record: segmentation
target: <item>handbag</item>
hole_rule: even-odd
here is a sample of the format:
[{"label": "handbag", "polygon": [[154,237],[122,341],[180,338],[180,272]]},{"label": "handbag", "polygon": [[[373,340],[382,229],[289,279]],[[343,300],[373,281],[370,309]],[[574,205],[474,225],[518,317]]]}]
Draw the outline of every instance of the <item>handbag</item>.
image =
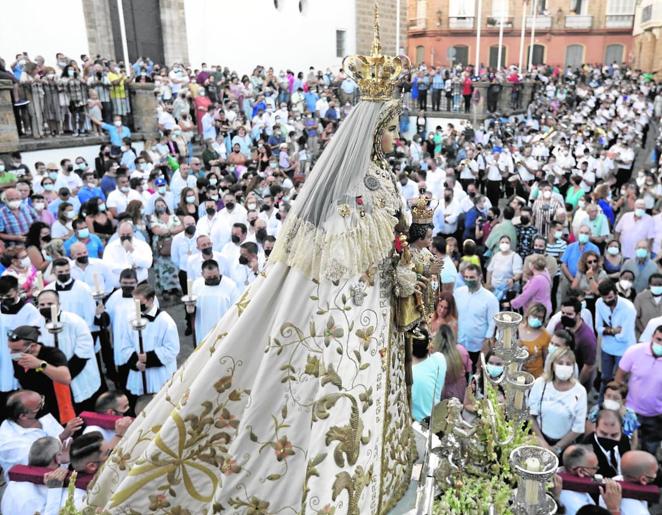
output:
[{"label": "handbag", "polygon": [[169,236],[165,238],[159,238],[157,241],[157,249],[160,256],[168,257],[171,256],[172,238]]}]

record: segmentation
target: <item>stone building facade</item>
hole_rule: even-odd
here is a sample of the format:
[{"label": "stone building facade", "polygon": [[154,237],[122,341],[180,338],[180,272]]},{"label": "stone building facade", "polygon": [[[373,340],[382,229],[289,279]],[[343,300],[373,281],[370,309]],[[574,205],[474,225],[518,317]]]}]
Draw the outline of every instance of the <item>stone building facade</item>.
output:
[{"label": "stone building facade", "polygon": [[634,38],[633,65],[643,71],[655,74],[658,80],[662,80],[662,3],[658,0],[641,0],[638,4],[636,9],[634,27]]}]

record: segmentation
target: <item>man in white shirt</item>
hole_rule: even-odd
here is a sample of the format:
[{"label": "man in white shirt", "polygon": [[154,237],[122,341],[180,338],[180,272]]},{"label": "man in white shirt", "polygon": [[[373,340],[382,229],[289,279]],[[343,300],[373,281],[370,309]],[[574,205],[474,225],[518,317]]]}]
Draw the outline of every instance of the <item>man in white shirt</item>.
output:
[{"label": "man in white shirt", "polygon": [[194,237],[196,230],[196,226],[195,219],[191,216],[185,216],[181,218],[184,230],[173,237],[171,249],[171,260],[178,270],[179,280],[182,292],[186,293],[187,277],[187,266],[189,257],[196,253],[196,241]]},{"label": "man in white shirt", "polygon": [[196,225],[196,234],[201,235],[201,234],[208,235],[212,240],[215,249],[222,250],[224,246],[230,239],[230,229],[231,225],[227,224],[227,218],[222,216],[217,212],[216,201],[213,199],[207,199],[202,207],[204,208],[204,214],[200,214],[199,220]]},{"label": "man in white shirt", "polygon": [[191,169],[189,163],[183,162],[179,164],[179,168],[173,175],[170,182],[170,190],[174,197],[176,204],[180,199],[182,190],[187,187],[195,189],[197,184],[197,178],[190,173]]},{"label": "man in white shirt", "polygon": [[[655,456],[647,452],[639,450],[634,450],[624,453],[621,459],[621,469],[622,475],[613,477],[615,481],[621,481],[644,485],[654,484],[658,473],[658,464]],[[622,498],[620,506],[620,510],[623,515],[649,515],[649,511],[647,502],[642,500],[627,498]]]},{"label": "man in white shirt", "polygon": [[76,417],[68,422],[64,429],[50,413],[40,416],[44,405],[44,399],[38,393],[28,390],[21,390],[9,396],[5,408],[7,418],[0,426],[0,465],[6,477],[9,469],[16,464],[28,464],[29,449],[33,442],[42,437],[49,436],[59,438],[63,443],[84,424],[81,418]]},{"label": "man in white shirt", "polygon": [[71,192],[75,196],[83,185],[81,178],[74,172],[74,167],[69,159],[63,159],[60,164],[61,165],[61,169],[55,182],[55,190],[59,190],[61,188],[68,188]]},{"label": "man in white shirt", "polygon": [[125,212],[129,201],[136,200],[143,202],[143,198],[140,193],[130,188],[129,183],[130,181],[127,175],[118,175],[116,179],[117,188],[109,193],[106,203],[108,209],[115,218],[120,214]]},{"label": "man in white shirt", "polygon": [[69,312],[74,313],[83,319],[88,325],[92,331],[98,330],[98,326],[95,326],[94,321],[96,309],[96,303],[93,297],[91,288],[85,282],[72,278],[69,260],[65,258],[57,258],[53,263],[52,269],[57,281],[52,282],[45,286],[44,290],[53,290],[58,292],[62,309]]},{"label": "man in white shirt", "polygon": [[196,237],[196,246],[198,251],[189,256],[186,265],[187,280],[194,281],[202,275],[201,266],[203,262],[209,259],[215,260],[219,265],[222,275],[232,275],[233,265],[226,261],[222,254],[213,249],[213,245],[208,235],[202,234]]},{"label": "man in white shirt", "polygon": [[240,292],[235,283],[230,277],[220,274],[218,262],[211,260],[207,260],[202,263],[202,277],[196,279],[192,287],[193,293],[197,298],[196,305],[185,308],[190,313],[195,312],[196,343],[200,344],[205,337],[216,325],[239,298]]},{"label": "man in white shirt", "polygon": [[246,223],[247,209],[237,202],[235,196],[231,193],[226,193],[223,198],[224,204],[224,208],[220,210],[218,214],[220,219],[223,221],[226,227],[230,227],[235,223]]},{"label": "man in white shirt", "polygon": [[66,499],[65,480],[69,470],[65,467],[59,467],[63,460],[68,458],[62,451],[62,442],[56,437],[44,436],[35,440],[30,447],[27,466],[50,469],[43,477],[43,484],[38,484],[28,481],[9,481],[2,497],[1,512],[8,514],[31,514],[38,513],[42,515],[58,515]]},{"label": "man in white shirt", "polygon": [[[581,478],[591,478],[597,473],[598,467],[598,458],[589,445],[569,445],[563,453],[563,461],[565,472]],[[566,515],[575,515],[580,508],[586,505],[595,505],[593,498],[587,493],[562,489],[559,496],[559,502],[565,509]]]},{"label": "man in white shirt", "polygon": [[153,258],[151,247],[146,243],[134,237],[133,226],[130,222],[124,221],[119,225],[118,232],[119,237],[114,240],[109,242],[104,252],[103,262],[109,266],[115,278],[117,284],[119,281],[119,275],[121,271],[127,268],[134,268],[136,272],[139,282],[147,281],[148,275],[148,269],[152,266]]},{"label": "man in white shirt", "polygon": [[81,242],[77,242],[72,245],[70,250],[72,261],[70,272],[73,279],[83,282],[90,288],[92,292],[100,291],[107,295],[109,295],[117,285],[114,281],[114,278],[111,270],[103,260],[98,258],[90,258],[88,250],[85,244]]},{"label": "man in white shirt", "polygon": [[516,154],[514,157],[517,167],[517,172],[521,180],[525,182],[529,182],[535,179],[535,172],[540,168],[540,164],[531,154],[531,148],[526,146],[521,154]]},{"label": "man in white shirt", "polygon": [[252,242],[244,242],[240,248],[240,255],[237,262],[232,263],[232,277],[238,288],[241,292],[257,278],[258,274],[264,270],[265,261],[258,253],[258,247],[256,243]]},{"label": "man in white shirt", "polygon": [[462,212],[461,203],[456,200],[455,192],[449,188],[445,188],[443,201],[436,208],[433,216],[434,234],[441,234],[446,237],[453,236],[457,230],[458,218]]},{"label": "man in white shirt", "polygon": [[234,223],[231,232],[231,241],[224,246],[221,253],[226,261],[233,264],[238,260],[240,253],[240,246],[246,241],[247,233],[246,225],[242,223]]},{"label": "man in white shirt", "polygon": [[399,176],[399,181],[401,193],[406,205],[408,205],[408,201],[412,200],[418,197],[419,193],[418,184],[414,181],[403,171]]},{"label": "man in white shirt", "polygon": [[[94,425],[87,425],[82,433],[97,431],[104,435],[104,441],[111,444],[117,436],[116,427],[120,426],[129,425],[134,420],[130,417],[123,416],[129,411],[130,407],[129,399],[126,394],[119,390],[111,390],[100,395],[95,403],[94,412],[100,414],[121,417],[115,420],[115,427],[111,429],[109,428],[104,428]],[[125,418],[129,420],[121,420]]]}]

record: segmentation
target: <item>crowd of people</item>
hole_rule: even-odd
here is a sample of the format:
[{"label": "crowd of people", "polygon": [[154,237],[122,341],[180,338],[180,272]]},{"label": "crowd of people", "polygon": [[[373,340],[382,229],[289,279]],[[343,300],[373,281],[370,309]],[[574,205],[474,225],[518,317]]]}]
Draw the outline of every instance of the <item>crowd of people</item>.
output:
[{"label": "crowd of people", "polygon": [[[35,104],[35,92],[47,81],[87,83],[85,104],[63,103],[52,132],[101,130],[108,136],[93,163],[69,154],[57,162],[25,164],[17,151],[0,164],[0,390],[4,420],[0,426],[0,466],[9,482],[1,503],[3,513],[55,513],[65,498],[63,463],[68,463],[83,478],[94,474],[146,401],[165,384],[177,368],[181,336],[169,311],[188,293],[186,334],[200,342],[264,269],[288,212],[320,153],[357,100],[357,85],[340,71],[278,72],[258,66],[248,77],[217,66],[163,66],[142,58],[128,67],[102,58],[74,60],[58,54],[54,67],[21,54],[5,73],[31,87],[32,97],[16,96],[18,107]],[[423,195],[434,210],[433,224],[410,234],[410,245],[441,262],[439,297],[424,338],[413,343],[413,416],[417,421],[429,417],[433,403],[453,396],[463,402],[466,419],[475,417],[475,399],[483,394],[482,371],[494,379],[505,373],[503,363],[492,350],[495,334],[494,315],[501,310],[522,312],[518,341],[530,354],[523,368],[536,378],[529,397],[532,429],[540,445],[556,452],[570,473],[660,484],[657,465],[662,434],[662,281],[660,257],[662,238],[661,130],[662,89],[625,65],[573,69],[538,66],[529,78],[535,82],[533,99],[524,114],[507,118],[496,115],[477,126],[447,123],[430,130],[429,108],[439,111],[442,98],[451,112],[472,101],[474,73],[469,69],[428,69],[423,66],[404,81],[401,90],[423,109],[416,117],[404,111],[395,153],[389,157],[406,211]],[[139,147],[132,138],[127,104],[93,93],[98,82],[124,88],[130,80],[156,83],[158,137]],[[10,471],[16,466],[47,467],[40,485],[12,479]],[[596,500],[561,489],[558,498],[569,514]],[[520,83],[525,78],[514,69],[485,73],[493,83]],[[639,168],[634,164],[653,139],[656,147]],[[647,513],[613,506],[613,495],[607,505],[612,512]],[[147,324],[138,331],[133,325],[142,318]],[[24,123],[34,128],[34,113]],[[43,130],[50,120],[36,121]]]}]

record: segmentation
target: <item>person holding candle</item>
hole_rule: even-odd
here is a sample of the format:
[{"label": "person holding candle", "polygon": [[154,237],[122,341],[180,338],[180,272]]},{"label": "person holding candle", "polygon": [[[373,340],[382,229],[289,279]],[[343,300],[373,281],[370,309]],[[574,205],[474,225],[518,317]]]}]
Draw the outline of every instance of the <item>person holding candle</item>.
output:
[{"label": "person holding candle", "polygon": [[568,348],[555,351],[543,376],[535,380],[529,394],[528,404],[533,430],[539,441],[539,445],[551,450],[558,455],[579,436],[584,433],[587,408],[587,392],[574,376],[575,358],[574,353]]},{"label": "person holding candle", "polygon": [[[45,346],[56,347],[63,352],[67,360],[67,365],[71,373],[71,391],[77,412],[93,409],[96,398],[101,392],[101,378],[95,356],[93,339],[88,325],[79,315],[61,309],[59,292],[54,289],[42,291],[37,298],[37,302],[42,318],[38,326],[41,332],[41,340]],[[54,334],[48,332],[48,323],[57,322],[62,323],[62,331],[57,334],[57,341]]]},{"label": "person holding candle", "polygon": [[547,310],[543,304],[535,303],[529,307],[518,328],[520,341],[520,345],[528,351],[529,356],[523,367],[523,370],[530,373],[536,377],[543,375],[545,358],[547,354],[547,350],[551,337],[544,327],[544,322],[547,314]]},{"label": "person holding candle", "polygon": [[74,279],[71,275],[71,267],[68,258],[59,258],[53,261],[53,272],[56,278],[56,281],[47,285],[44,290],[54,290],[58,292],[60,301],[61,308],[66,311],[74,313],[83,319],[88,325],[91,331],[98,331],[98,327],[95,323],[95,318],[97,314],[96,302],[94,300],[91,289],[85,282]]},{"label": "person holding candle", "polygon": [[[126,387],[127,392],[131,394],[130,399],[134,404],[139,396],[157,393],[177,369],[177,358],[180,348],[177,327],[173,319],[168,313],[161,311],[156,303],[156,292],[149,284],[139,284],[133,292],[134,311],[124,324],[126,327],[119,339],[115,335],[115,344],[119,346],[122,358],[127,363],[129,370]],[[131,328],[131,323],[140,318],[147,319],[147,325],[142,331],[142,353],[140,349],[140,334]],[[141,375],[144,371],[146,375],[147,391],[144,391]]]}]

